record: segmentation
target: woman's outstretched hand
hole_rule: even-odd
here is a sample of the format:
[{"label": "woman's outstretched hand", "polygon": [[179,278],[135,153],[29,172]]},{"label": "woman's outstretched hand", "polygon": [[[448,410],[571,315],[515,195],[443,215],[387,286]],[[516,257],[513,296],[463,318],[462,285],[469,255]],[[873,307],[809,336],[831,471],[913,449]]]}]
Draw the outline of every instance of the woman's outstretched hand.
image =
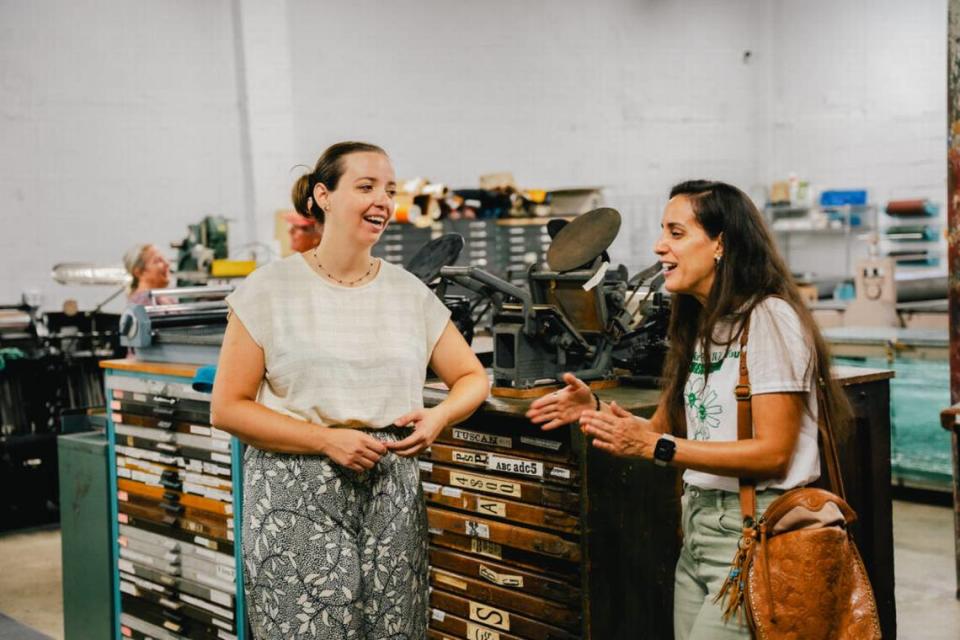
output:
[{"label": "woman's outstretched hand", "polygon": [[585,410],[593,409],[595,405],[593,394],[589,387],[583,382],[570,373],[565,373],[562,377],[567,386],[557,391],[543,396],[532,402],[526,416],[535,424],[540,424],[542,430],[551,430],[564,425],[578,421]]},{"label": "woman's outstretched hand", "polygon": [[635,416],[624,409],[615,402],[610,402],[611,413],[603,413],[591,410],[583,412],[580,418],[581,430],[593,439],[592,443],[594,447],[617,456],[652,459],[654,446],[659,435],[650,428],[648,420]]}]

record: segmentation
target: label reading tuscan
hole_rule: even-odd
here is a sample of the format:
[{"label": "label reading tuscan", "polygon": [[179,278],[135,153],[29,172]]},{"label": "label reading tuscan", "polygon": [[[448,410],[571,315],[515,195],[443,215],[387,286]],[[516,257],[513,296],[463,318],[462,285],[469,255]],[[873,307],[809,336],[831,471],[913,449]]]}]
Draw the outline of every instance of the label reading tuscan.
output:
[{"label": "label reading tuscan", "polygon": [[543,463],[532,461],[506,457],[490,455],[487,464],[487,468],[494,471],[531,476],[542,478],[544,472]]},{"label": "label reading tuscan", "polygon": [[502,517],[506,517],[506,504],[502,502],[480,498],[478,498],[476,512],[484,514]]},{"label": "label reading tuscan", "polygon": [[501,545],[485,540],[475,538],[471,540],[471,552],[497,559],[502,559],[502,550]]},{"label": "label reading tuscan", "polygon": [[493,630],[468,622],[466,636],[467,640],[500,640],[500,634]]},{"label": "label reading tuscan", "polygon": [[506,574],[500,574],[486,566],[481,564],[478,572],[481,577],[495,584],[508,587],[523,588],[523,576]]},{"label": "label reading tuscan", "polygon": [[521,436],[520,439],[521,443],[537,447],[554,451],[558,451],[562,447],[562,443],[558,441],[526,436]]},{"label": "label reading tuscan", "polygon": [[452,461],[468,465],[485,467],[488,466],[488,454],[471,451],[458,450],[454,449],[452,452]]},{"label": "label reading tuscan", "polygon": [[466,535],[473,537],[487,539],[490,537],[490,533],[489,526],[483,523],[468,520],[464,522]]},{"label": "label reading tuscan", "polygon": [[454,428],[452,431],[453,438],[462,441],[480,444],[510,448],[512,444],[511,438],[462,429]]},{"label": "label reading tuscan", "polygon": [[508,612],[486,605],[470,601],[469,604],[469,618],[474,621],[506,631],[510,631],[510,617]]},{"label": "label reading tuscan", "polygon": [[450,471],[450,483],[456,486],[487,493],[491,493],[519,498],[521,494],[521,486],[517,483],[494,478],[485,477],[467,473]]}]

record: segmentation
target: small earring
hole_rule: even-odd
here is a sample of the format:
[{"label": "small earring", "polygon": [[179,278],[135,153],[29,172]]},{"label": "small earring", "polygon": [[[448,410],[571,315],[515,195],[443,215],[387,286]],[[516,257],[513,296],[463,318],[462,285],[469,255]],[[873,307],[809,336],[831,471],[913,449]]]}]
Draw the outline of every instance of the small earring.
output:
[{"label": "small earring", "polygon": [[720,264],[721,259],[722,255],[720,254],[718,254],[714,256],[715,264],[718,265]]}]

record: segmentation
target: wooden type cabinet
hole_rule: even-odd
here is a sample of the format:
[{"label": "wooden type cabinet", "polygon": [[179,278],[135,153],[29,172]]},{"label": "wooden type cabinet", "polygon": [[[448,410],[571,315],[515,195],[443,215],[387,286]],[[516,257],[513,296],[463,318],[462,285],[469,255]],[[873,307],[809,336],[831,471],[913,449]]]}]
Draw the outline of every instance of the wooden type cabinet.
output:
[{"label": "wooden type cabinet", "polygon": [[[528,402],[493,397],[468,421],[445,430],[419,463],[427,506],[430,542],[431,625],[428,637],[434,640],[461,638],[471,640],[672,639],[673,575],[680,547],[680,475],[675,469],[658,467],[643,461],[615,458],[589,447],[578,429],[568,427],[543,433],[523,416]],[[837,436],[848,498],[861,519],[854,531],[876,593],[884,638],[896,638],[889,452],[889,373],[848,368],[837,371],[854,406],[855,421]],[[603,400],[614,400],[638,415],[652,415],[660,394],[654,390],[621,388],[599,392]],[[424,401],[430,406],[442,400],[443,392],[427,388]]]},{"label": "wooden type cabinet", "polygon": [[195,366],[123,361],[103,362],[109,414],[108,431],[112,539],[114,547],[113,590],[116,638],[235,640],[246,637],[238,516],[241,502],[240,442],[210,425],[209,396],[191,388]]}]

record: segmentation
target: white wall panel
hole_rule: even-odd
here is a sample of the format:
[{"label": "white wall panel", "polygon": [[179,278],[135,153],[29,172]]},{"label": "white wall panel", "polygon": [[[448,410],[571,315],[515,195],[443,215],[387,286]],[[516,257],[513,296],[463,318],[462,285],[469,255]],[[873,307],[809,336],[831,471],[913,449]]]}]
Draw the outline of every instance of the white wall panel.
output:
[{"label": "white wall panel", "polygon": [[606,187],[609,204],[621,209],[631,230],[617,246],[616,257],[638,265],[652,260],[652,237],[669,185],[683,178],[709,176],[749,185],[754,179],[762,104],[756,99],[766,75],[756,57],[744,64],[743,50],[756,50],[763,37],[762,1],[712,2],[704,0],[675,2],[602,0],[592,3],[564,0],[516,3],[503,0],[479,3],[441,1],[321,3],[290,0],[297,150],[305,163],[313,162],[325,146],[339,139],[361,138],[379,143],[389,151],[401,176],[423,175],[456,187],[475,186],[481,173],[510,169],[521,186],[535,188],[599,184]]},{"label": "white wall panel", "polygon": [[238,117],[230,9],[228,1],[129,2],[122,0],[100,0],[81,2],[0,2],[0,255],[0,303],[16,302],[25,288],[42,290],[50,307],[58,309],[64,298],[75,297],[87,309],[109,293],[109,288],[68,287],[54,283],[48,275],[53,263],[68,261],[118,262],[127,247],[137,242],[169,243],[186,235],[186,225],[208,214],[236,215],[241,205]]}]

